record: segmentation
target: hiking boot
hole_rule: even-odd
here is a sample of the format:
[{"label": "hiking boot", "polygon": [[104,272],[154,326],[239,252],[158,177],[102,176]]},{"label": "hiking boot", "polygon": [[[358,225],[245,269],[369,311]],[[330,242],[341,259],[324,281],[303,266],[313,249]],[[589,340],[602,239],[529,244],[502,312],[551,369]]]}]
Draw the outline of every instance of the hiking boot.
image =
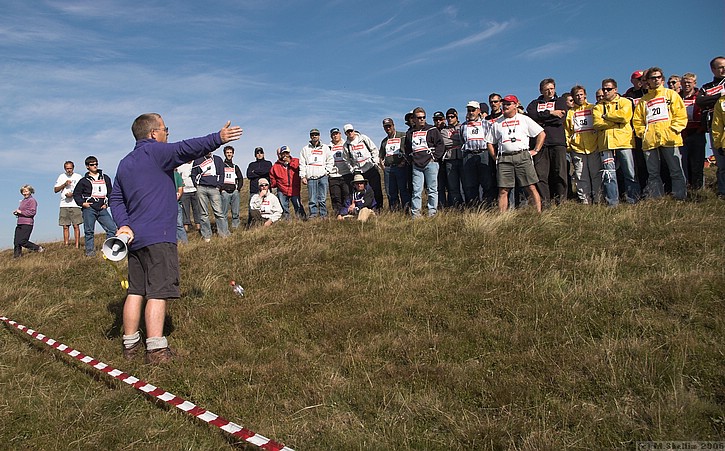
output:
[{"label": "hiking boot", "polygon": [[126,360],[131,360],[135,358],[144,348],[141,338],[129,348],[123,347],[123,355]]},{"label": "hiking boot", "polygon": [[163,364],[172,361],[175,355],[169,347],[151,350],[152,351],[147,350],[145,356],[145,363],[153,365]]}]

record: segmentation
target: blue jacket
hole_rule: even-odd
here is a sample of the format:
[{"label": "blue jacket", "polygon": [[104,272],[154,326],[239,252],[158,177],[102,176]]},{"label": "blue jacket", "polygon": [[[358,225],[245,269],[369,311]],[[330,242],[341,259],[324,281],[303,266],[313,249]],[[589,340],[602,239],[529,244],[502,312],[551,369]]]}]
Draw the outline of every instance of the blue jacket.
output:
[{"label": "blue jacket", "polygon": [[133,230],[135,237],[129,246],[132,251],[154,244],[165,242],[176,243],[176,224],[178,209],[174,176],[174,169],[184,163],[197,158],[215,150],[222,144],[219,132],[199,138],[195,138],[173,143],[162,143],[149,138],[137,141],[134,150],[120,161],[112,191],[109,200],[114,220],[118,227],[128,226]]}]

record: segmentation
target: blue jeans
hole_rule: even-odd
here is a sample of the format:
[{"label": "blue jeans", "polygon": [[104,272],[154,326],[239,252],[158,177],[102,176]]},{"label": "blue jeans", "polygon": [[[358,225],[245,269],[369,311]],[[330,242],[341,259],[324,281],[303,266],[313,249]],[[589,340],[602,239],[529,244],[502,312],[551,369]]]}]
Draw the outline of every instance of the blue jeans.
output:
[{"label": "blue jeans", "polygon": [[685,200],[686,196],[686,183],[683,170],[681,164],[681,156],[678,147],[660,147],[644,151],[644,155],[648,171],[648,181],[647,185],[648,195],[652,198],[661,197],[664,193],[664,185],[660,173],[660,160],[664,159],[669,170],[672,186],[672,193],[675,198],[681,200]]},{"label": "blue jeans", "polygon": [[481,203],[481,188],[484,196],[490,191],[491,179],[491,171],[489,165],[489,156],[486,151],[476,154],[468,152],[464,155],[463,164],[462,178],[465,201],[468,205],[475,205]]},{"label": "blue jeans", "polygon": [[406,208],[410,205],[411,199],[411,195],[408,189],[408,182],[409,166],[392,166],[384,168],[384,178],[388,201],[390,210],[395,210],[401,208]]},{"label": "blue jeans", "polygon": [[617,169],[621,174],[625,182],[625,192],[627,203],[632,204],[638,202],[641,196],[641,188],[635,172],[635,163],[632,149],[617,149],[615,153],[616,165]]},{"label": "blue jeans", "polygon": [[608,150],[599,152],[601,159],[602,172],[601,177],[605,200],[609,206],[617,206],[619,202],[619,193],[616,175],[616,165],[613,151]]},{"label": "blue jeans", "polygon": [[83,220],[85,239],[85,254],[91,256],[95,254],[94,243],[94,235],[96,221],[100,224],[106,233],[106,239],[115,236],[117,229],[115,224],[108,209],[96,210],[90,207],[82,209]]},{"label": "blue jeans", "polygon": [[227,215],[231,206],[231,211],[232,219],[231,228],[235,229],[239,227],[240,223],[240,218],[239,214],[240,210],[240,195],[239,191],[235,190],[231,193],[221,190],[221,204],[223,220],[227,223]]},{"label": "blue jeans", "polygon": [[300,196],[287,196],[278,189],[277,195],[283,210],[283,219],[290,219],[289,208],[289,202],[291,202],[294,208],[296,215],[301,219],[306,219],[306,214],[300,200]]},{"label": "blue jeans", "polygon": [[327,217],[327,209],[326,205],[327,193],[329,185],[329,177],[326,175],[318,179],[308,179],[308,204],[310,213],[309,217],[311,218],[319,216],[322,217]]},{"label": "blue jeans", "polygon": [[197,188],[197,195],[201,209],[201,234],[204,239],[210,239],[212,234],[211,225],[209,215],[209,206],[211,206],[216,222],[218,235],[222,237],[229,236],[228,224],[226,218],[222,216],[221,197],[219,190],[215,187],[199,185]]},{"label": "blue jeans", "polygon": [[434,216],[437,212],[438,192],[437,179],[439,167],[438,163],[434,161],[430,161],[424,168],[419,168],[413,164],[413,169],[412,180],[413,188],[411,208],[413,218],[421,216],[422,200],[422,194],[424,182],[427,188],[427,198],[428,216]]},{"label": "blue jeans", "polygon": [[178,205],[177,220],[176,235],[177,241],[185,244],[188,243],[188,237],[184,227],[183,216],[183,209],[181,204],[179,201]]}]

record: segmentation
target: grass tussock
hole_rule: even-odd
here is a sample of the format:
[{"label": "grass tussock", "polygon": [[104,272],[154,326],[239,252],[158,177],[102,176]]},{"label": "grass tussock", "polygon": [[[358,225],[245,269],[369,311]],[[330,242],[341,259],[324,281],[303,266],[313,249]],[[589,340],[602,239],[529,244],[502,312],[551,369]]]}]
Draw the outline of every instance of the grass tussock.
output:
[{"label": "grass tussock", "polygon": [[[652,201],[612,209],[566,204],[536,215],[529,211],[506,213],[444,211],[437,218],[416,220],[385,212],[368,223],[325,221],[279,223],[273,228],[234,232],[232,238],[205,243],[195,236],[180,251],[183,297],[168,306],[168,339],[187,356],[161,369],[123,360],[120,351],[122,293],[116,269],[103,260],[82,258],[78,252],[52,243],[45,253],[12,260],[9,250],[0,255],[0,313],[253,430],[299,449],[626,449],[643,440],[725,440],[724,271],[725,240],[720,232],[725,205],[713,196],[701,195],[699,202]],[[209,449],[246,448],[243,444],[173,409],[148,400],[124,384],[106,378],[4,326],[0,331],[0,443],[21,449]],[[246,288],[246,297],[235,297],[228,285],[232,278]]]}]

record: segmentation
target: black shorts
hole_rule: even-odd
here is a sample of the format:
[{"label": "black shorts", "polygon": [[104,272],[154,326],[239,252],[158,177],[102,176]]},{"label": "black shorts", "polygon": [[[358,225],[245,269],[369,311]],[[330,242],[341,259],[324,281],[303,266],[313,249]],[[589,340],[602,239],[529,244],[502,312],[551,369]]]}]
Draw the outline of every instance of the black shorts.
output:
[{"label": "black shorts", "polygon": [[166,243],[155,244],[130,252],[128,256],[128,265],[129,283],[128,294],[144,296],[148,299],[167,299],[180,297],[179,280],[179,261],[176,243]]}]

